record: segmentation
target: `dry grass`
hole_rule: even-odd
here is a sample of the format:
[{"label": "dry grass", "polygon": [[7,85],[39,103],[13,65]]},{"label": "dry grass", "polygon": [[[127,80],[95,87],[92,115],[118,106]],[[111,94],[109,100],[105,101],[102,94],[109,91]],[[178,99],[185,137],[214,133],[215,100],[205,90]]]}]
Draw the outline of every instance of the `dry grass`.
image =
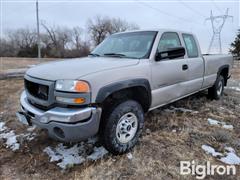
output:
[{"label": "dry grass", "polygon": [[[205,154],[201,148],[202,144],[208,144],[222,152],[224,145],[233,147],[240,156],[240,93],[233,90],[226,90],[223,98],[218,101],[211,101],[206,98],[206,92],[202,92],[174,103],[170,106],[182,107],[198,111],[198,113],[185,113],[179,112],[173,113],[165,111],[169,106],[157,109],[147,114],[146,117],[145,129],[139,142],[132,152],[133,159],[129,160],[126,155],[116,156],[109,155],[102,159],[95,162],[88,162],[63,172],[53,163],[50,163],[47,155],[43,153],[43,149],[49,145],[53,146],[58,143],[52,140],[41,130],[37,131],[38,136],[30,143],[25,141],[20,150],[14,153],[0,144],[0,179],[195,179],[194,176],[181,176],[179,173],[180,160],[194,160],[201,164],[206,163],[206,161],[210,161],[215,164],[223,164],[209,155]],[[1,120],[7,122],[7,126],[13,129],[18,133],[24,132],[26,128],[18,122],[15,117],[15,113],[19,106],[18,99],[23,86],[23,79],[13,79],[9,80],[0,80],[1,91],[0,104],[0,110],[3,114]],[[224,121],[235,126],[233,131],[224,130],[214,126],[210,126],[207,121],[207,118],[212,118]],[[238,165],[237,170],[238,176],[210,176],[206,179],[236,179],[240,177],[240,168]],[[234,69],[233,80],[240,82],[239,69]]]},{"label": "dry grass", "polygon": [[37,58],[16,58],[0,57],[0,73],[3,73],[10,69],[26,68],[30,65],[34,65],[45,62],[57,60],[53,58],[42,58],[40,62]]}]

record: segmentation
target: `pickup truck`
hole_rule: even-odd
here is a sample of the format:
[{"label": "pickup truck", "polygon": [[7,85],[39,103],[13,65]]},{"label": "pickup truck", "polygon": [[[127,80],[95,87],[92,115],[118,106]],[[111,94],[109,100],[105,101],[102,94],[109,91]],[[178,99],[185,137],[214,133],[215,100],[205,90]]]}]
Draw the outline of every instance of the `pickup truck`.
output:
[{"label": "pickup truck", "polygon": [[20,101],[21,105],[21,111],[17,112],[17,117],[22,123],[30,125],[34,124],[39,127],[47,130],[51,137],[64,142],[74,142],[84,140],[98,134],[105,148],[113,154],[122,154],[134,147],[141,133],[144,123],[144,114],[152,110],[208,88],[209,97],[213,99],[218,99],[222,96],[223,92],[231,73],[230,72],[233,62],[233,57],[230,55],[202,55],[198,42],[195,36],[190,33],[171,30],[160,29],[158,30],[145,30],[117,33],[112,35],[107,38],[90,53],[88,57],[65,60],[42,64],[31,68],[27,71],[24,77],[25,89],[21,95]]}]

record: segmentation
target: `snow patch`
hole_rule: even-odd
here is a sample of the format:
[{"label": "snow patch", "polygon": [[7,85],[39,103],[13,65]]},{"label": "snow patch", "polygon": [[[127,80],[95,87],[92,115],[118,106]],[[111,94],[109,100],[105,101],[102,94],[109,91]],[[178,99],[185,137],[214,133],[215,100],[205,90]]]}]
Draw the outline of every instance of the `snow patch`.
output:
[{"label": "snow patch", "polygon": [[231,130],[233,130],[233,125],[226,124],[226,122],[221,122],[217,120],[209,118],[208,119],[208,123],[211,125],[218,125],[223,128]]},{"label": "snow patch", "polygon": [[86,158],[89,160],[91,160],[95,161],[101,158],[109,152],[105,149],[105,148],[101,146],[102,147],[94,147],[94,152]]},{"label": "snow patch", "polygon": [[216,150],[210,146],[206,145],[202,145],[202,148],[206,153],[211,155],[215,157],[220,156],[222,156],[222,154],[218,152],[214,151]]},{"label": "snow patch", "polygon": [[176,107],[172,106],[168,109],[163,110],[166,112],[176,112],[191,113],[198,113],[198,111],[195,111],[193,110],[180,107]]},{"label": "snow patch", "polygon": [[18,136],[21,136],[27,140],[28,141],[32,141],[34,139],[36,139],[34,138],[38,135],[35,133],[29,133],[25,134],[21,134]]},{"label": "snow patch", "polygon": [[87,143],[90,144],[94,144],[99,140],[97,136],[95,137],[88,138],[88,139]]},{"label": "snow patch", "polygon": [[235,150],[231,147],[225,147],[226,152],[222,153],[218,152],[216,152],[214,148],[210,146],[206,145],[202,145],[202,149],[208,154],[212,155],[213,157],[217,157],[218,159],[219,160],[224,163],[232,165],[240,165],[240,157],[236,155],[236,154]]},{"label": "snow patch", "polygon": [[34,139],[36,135],[36,133],[31,133],[16,135],[14,131],[15,130],[10,130],[6,125],[5,127],[5,122],[0,122],[0,139],[6,140],[5,141],[6,147],[9,148],[14,151],[18,150],[20,148],[20,144],[17,139],[18,137],[22,137],[28,141],[30,141]]},{"label": "snow patch", "polygon": [[57,163],[57,165],[63,169],[66,169],[67,167],[71,167],[75,164],[80,164],[84,162],[85,160],[80,154],[82,153],[84,149],[83,148],[81,145],[77,144],[69,148],[65,146],[61,143],[54,149],[53,149],[50,147],[46,147],[44,150],[45,154],[46,152],[50,158],[50,162],[59,161],[61,162]]},{"label": "snow patch", "polygon": [[240,93],[240,87],[224,87],[227,89],[236,90],[234,91],[239,91]]},{"label": "snow patch", "polygon": [[33,132],[36,128],[36,126],[34,125],[32,126],[31,126],[28,128],[27,129],[28,132]]},{"label": "snow patch", "polygon": [[4,131],[5,129],[6,131],[6,127],[4,122],[0,122],[0,132]]},{"label": "snow patch", "polygon": [[229,147],[228,148],[224,148],[228,151],[226,154],[226,156],[221,158],[220,161],[221,161],[227,164],[236,165],[240,165],[240,157],[237,156],[235,150],[233,148]]},{"label": "snow patch", "polygon": [[209,118],[208,119],[208,123],[211,125],[219,125],[220,122],[216,120]]},{"label": "snow patch", "polygon": [[222,127],[226,129],[233,130],[233,125],[223,125]]},{"label": "snow patch", "polygon": [[127,157],[130,161],[133,157],[132,153],[128,153],[127,156]]},{"label": "snow patch", "polygon": [[17,135],[13,132],[15,131],[11,130],[5,126],[5,122],[0,122],[0,139],[4,139],[5,141],[6,147],[12,149],[14,151],[18,150],[20,148],[20,144],[17,141]]},{"label": "snow patch", "polygon": [[18,150],[20,146],[20,145],[17,141],[17,136],[14,132],[13,129],[12,131],[6,132],[0,134],[0,139],[4,139],[6,140],[6,144],[7,148],[9,148],[13,150],[14,151]]},{"label": "snow patch", "polygon": [[[77,164],[81,164],[87,160],[95,161],[101,158],[109,152],[103,147],[94,147],[93,152],[89,155],[87,155],[87,148],[88,148],[87,144],[81,143],[76,144],[70,147],[65,146],[61,143],[54,148],[50,147],[46,147],[43,151],[44,152],[50,157],[50,162],[58,162],[57,164],[60,168],[65,169],[69,168]],[[87,143],[96,141],[96,139],[89,139]]]}]

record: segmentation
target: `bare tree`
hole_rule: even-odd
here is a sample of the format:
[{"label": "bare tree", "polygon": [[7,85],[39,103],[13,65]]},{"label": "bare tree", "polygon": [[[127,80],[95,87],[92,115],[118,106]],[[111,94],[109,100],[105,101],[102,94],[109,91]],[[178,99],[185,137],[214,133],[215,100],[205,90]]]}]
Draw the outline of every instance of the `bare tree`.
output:
[{"label": "bare tree", "polygon": [[7,35],[10,40],[11,41],[15,43],[19,48],[27,48],[31,47],[35,45],[37,41],[36,32],[34,30],[27,28],[21,28],[21,29],[9,31],[8,30]]},{"label": "bare tree", "polygon": [[34,51],[37,43],[37,39],[35,31],[33,29],[25,28],[20,28],[22,29],[14,30],[9,30],[6,32],[6,36],[1,41],[1,52],[2,56],[20,56],[33,57],[35,56],[35,52]]},{"label": "bare tree", "polygon": [[72,38],[70,43],[68,44],[71,44],[71,50],[68,51],[68,57],[76,57],[87,56],[89,54],[90,50],[90,43],[86,42],[82,40],[83,33],[83,29],[79,27],[74,27],[71,31],[71,38]]},{"label": "bare tree", "polygon": [[[79,27],[69,28],[57,26],[48,26],[44,23],[41,24],[45,30],[40,36],[42,47],[42,56],[53,57],[78,57],[85,56],[89,53],[91,44],[90,41],[83,41],[84,30]],[[18,56],[33,57],[37,57],[37,34],[34,29],[26,28],[23,28],[15,30],[8,30],[5,37],[0,39],[0,56]],[[134,29],[138,29],[137,25],[126,21],[119,18],[113,18],[97,16],[97,17],[93,19],[89,19],[87,23],[87,29],[90,35],[91,40],[95,46],[100,43],[108,36],[113,33]]]},{"label": "bare tree", "polygon": [[109,18],[106,17],[96,16],[94,20],[89,19],[87,23],[87,27],[89,34],[90,32],[90,37],[93,42],[95,46],[101,43],[106,37],[109,33],[109,31],[111,28],[110,22]]},{"label": "bare tree", "polygon": [[47,32],[47,36],[43,37],[45,39],[43,40],[46,44],[47,42],[46,47],[48,48],[49,52],[48,56],[60,57],[64,57],[65,55],[65,51],[67,47],[67,45],[71,40],[71,31],[67,28],[53,27],[55,26],[49,27],[43,23],[42,25],[46,31]]},{"label": "bare tree", "polygon": [[83,30],[79,27],[74,27],[72,30],[72,41],[74,48],[79,50],[81,48],[82,42],[81,37],[83,33]]},{"label": "bare tree", "polygon": [[111,33],[121,32],[129,30],[134,30],[139,29],[139,26],[137,24],[133,23],[129,23],[126,21],[119,18],[115,18],[111,19],[111,26],[109,34],[110,33],[113,34]]},{"label": "bare tree", "polygon": [[6,38],[0,38],[0,57],[12,57],[17,56],[19,49],[17,49],[17,48],[13,46],[12,42],[9,42],[11,41],[4,39]]},{"label": "bare tree", "polygon": [[126,22],[125,20],[121,20],[120,18],[113,18],[97,16],[93,20],[89,19],[87,23],[87,28],[90,35],[90,37],[93,42],[95,46],[99,44],[109,35],[113,33],[120,32],[128,30],[139,29],[139,27],[135,24]]}]

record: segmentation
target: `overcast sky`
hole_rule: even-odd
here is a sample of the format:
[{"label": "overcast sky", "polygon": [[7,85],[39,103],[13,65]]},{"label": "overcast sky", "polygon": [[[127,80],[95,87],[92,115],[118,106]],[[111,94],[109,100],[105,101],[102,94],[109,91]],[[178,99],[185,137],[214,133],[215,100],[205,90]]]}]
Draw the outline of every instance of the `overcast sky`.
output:
[{"label": "overcast sky", "polygon": [[[77,0],[73,1],[49,0],[39,0],[39,12],[40,20],[49,25],[56,25],[70,27],[79,26],[84,28],[88,19],[98,15],[114,17],[119,17],[129,22],[133,22],[139,25],[141,29],[160,28],[169,28],[190,31],[197,35],[203,52],[204,54],[208,47],[212,35],[212,31],[210,21],[204,23],[204,19],[210,16],[210,11],[213,10],[213,15],[223,15],[228,7],[229,9],[229,14],[234,17],[233,21],[229,18],[225,24],[222,31],[222,38],[223,50],[227,52],[229,45],[233,40],[239,27],[239,0],[208,0],[210,1],[202,0],[188,1],[184,0],[154,1],[129,0],[106,1],[85,1]],[[32,28],[36,28],[35,1],[27,0],[23,1],[1,0],[1,26],[3,34],[9,29],[23,28],[27,26]],[[43,31],[42,26],[40,31]]]}]

